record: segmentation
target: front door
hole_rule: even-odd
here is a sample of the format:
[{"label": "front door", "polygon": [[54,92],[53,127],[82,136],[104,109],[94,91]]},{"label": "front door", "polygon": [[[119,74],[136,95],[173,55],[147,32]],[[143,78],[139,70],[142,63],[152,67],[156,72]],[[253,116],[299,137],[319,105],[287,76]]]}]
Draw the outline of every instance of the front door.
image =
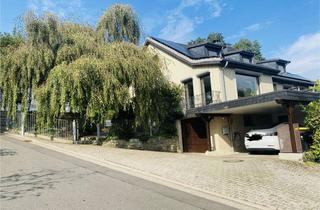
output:
[{"label": "front door", "polygon": [[192,118],[190,119],[183,120],[181,121],[182,125],[182,130],[183,138],[184,152],[196,152],[203,153],[207,151],[209,146],[208,142],[207,133],[207,128],[206,124],[202,119],[198,118]]}]

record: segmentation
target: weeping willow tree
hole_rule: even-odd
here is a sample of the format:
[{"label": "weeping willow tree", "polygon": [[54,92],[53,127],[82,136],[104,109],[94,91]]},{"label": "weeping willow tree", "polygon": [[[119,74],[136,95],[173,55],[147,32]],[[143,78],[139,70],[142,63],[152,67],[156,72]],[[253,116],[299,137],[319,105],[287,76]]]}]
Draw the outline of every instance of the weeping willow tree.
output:
[{"label": "weeping willow tree", "polygon": [[[121,5],[114,5],[101,18],[96,30],[89,26],[60,20],[52,14],[46,14],[38,16],[28,12],[24,18],[22,35],[19,42],[12,42],[1,48],[1,70],[0,81],[4,107],[8,110],[11,116],[15,116],[18,102],[22,105],[22,109],[25,113],[29,111],[32,98],[37,101],[38,122],[40,126],[52,126],[55,120],[64,114],[66,104],[70,104],[71,112],[79,114],[85,125],[94,123],[98,124],[107,119],[115,118],[119,113],[128,111],[132,112],[135,118],[135,126],[148,126],[152,123],[159,123],[171,114],[169,102],[166,93],[171,91],[180,92],[177,88],[170,85],[161,72],[162,65],[158,57],[150,53],[145,48],[135,46],[138,42],[140,34],[137,18],[130,7]],[[101,40],[101,34],[109,33],[108,40]]]},{"label": "weeping willow tree", "polygon": [[0,79],[3,95],[3,104],[8,110],[10,115],[14,116],[16,110],[17,104],[21,103],[22,111],[26,112],[30,110],[31,100],[34,95],[33,90],[44,84],[50,71],[57,65],[64,62],[70,62],[85,54],[92,53],[95,46],[93,41],[95,41],[94,32],[91,28],[70,23],[63,23],[54,15],[47,13],[42,16],[37,16],[31,12],[27,12],[23,19],[23,28],[22,41],[17,45],[11,46],[2,57],[1,64],[2,66]]},{"label": "weeping willow tree", "polygon": [[68,64],[65,62],[55,67],[50,73],[45,85],[39,88],[36,95],[40,105],[38,110],[41,115],[44,122],[50,122],[61,115],[64,111],[65,104],[70,104],[71,111],[77,113],[84,117],[90,122],[99,123],[107,119],[111,119],[117,115],[120,111],[132,109],[135,116],[137,125],[149,125],[149,121],[158,122],[169,112],[161,109],[167,102],[160,92],[164,87],[168,87],[168,83],[161,72],[161,64],[158,58],[150,53],[144,48],[138,48],[132,44],[116,42],[111,44],[103,45],[96,49],[96,56],[83,56]]},{"label": "weeping willow tree", "polygon": [[104,41],[110,42],[117,41],[123,41],[130,42],[135,44],[139,44],[140,34],[141,34],[139,22],[137,16],[129,5],[115,4],[106,10],[104,14],[101,16],[96,28],[98,34],[100,39]]},{"label": "weeping willow tree", "polygon": [[44,82],[47,75],[51,68],[54,66],[57,49],[57,45],[59,44],[59,37],[57,33],[57,28],[58,22],[55,16],[47,14],[40,18],[35,16],[33,13],[27,13],[24,17],[24,34],[20,35],[23,40],[14,49],[10,49],[2,61],[1,83],[3,94],[3,101],[4,105],[8,110],[12,117],[15,113],[17,104],[22,103],[22,111],[26,111],[30,109],[32,95],[32,91],[35,87]]}]

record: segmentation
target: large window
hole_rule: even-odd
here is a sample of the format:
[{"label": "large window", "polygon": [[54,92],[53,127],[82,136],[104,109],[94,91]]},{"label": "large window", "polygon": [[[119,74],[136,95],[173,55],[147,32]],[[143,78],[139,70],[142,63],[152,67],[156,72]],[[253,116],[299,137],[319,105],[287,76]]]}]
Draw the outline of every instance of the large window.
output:
[{"label": "large window", "polygon": [[207,105],[211,103],[212,103],[212,95],[211,86],[210,75],[206,75],[206,76],[201,77],[201,87],[202,95],[203,105]]},{"label": "large window", "polygon": [[185,90],[186,106],[188,108],[194,108],[195,104],[194,106],[194,98],[193,81],[191,80],[189,81],[184,83]]},{"label": "large window", "polygon": [[259,94],[258,81],[257,77],[253,76],[244,75],[240,74],[236,74],[237,91],[239,99],[241,97],[255,96],[255,95]]}]

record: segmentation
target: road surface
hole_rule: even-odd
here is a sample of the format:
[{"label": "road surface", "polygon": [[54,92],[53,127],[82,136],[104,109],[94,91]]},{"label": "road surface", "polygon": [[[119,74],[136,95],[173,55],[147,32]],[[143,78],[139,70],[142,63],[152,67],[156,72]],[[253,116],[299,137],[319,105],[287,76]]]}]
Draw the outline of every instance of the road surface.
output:
[{"label": "road surface", "polygon": [[200,209],[223,209],[230,210],[234,208],[176,190],[107,168],[50,150],[0,134],[0,173],[1,177],[0,190],[0,209],[6,209],[10,210],[19,209],[24,209],[28,210],[37,209],[42,210],[46,209],[55,210],[71,209],[78,210],[87,209],[93,210],[108,209],[112,210],[117,209],[138,209],[136,210],[171,209],[191,210]]}]

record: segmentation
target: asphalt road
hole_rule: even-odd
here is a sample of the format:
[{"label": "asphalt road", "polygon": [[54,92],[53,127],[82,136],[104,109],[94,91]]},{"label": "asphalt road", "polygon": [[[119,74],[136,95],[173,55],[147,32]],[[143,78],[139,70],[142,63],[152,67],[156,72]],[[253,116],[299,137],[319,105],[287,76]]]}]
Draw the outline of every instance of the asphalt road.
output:
[{"label": "asphalt road", "polygon": [[150,210],[157,209],[181,209],[185,210],[202,209],[234,209],[234,208],[192,195],[154,183],[126,174],[122,173],[88,162],[53,151],[34,145],[29,142],[25,142],[6,136],[0,135],[0,173],[1,177],[0,184],[0,208],[10,210],[19,209],[25,209],[29,210],[36,209],[47,209],[54,210],[73,209],[77,210],[86,209],[94,210],[105,209],[133,209],[142,210],[146,209]]}]

